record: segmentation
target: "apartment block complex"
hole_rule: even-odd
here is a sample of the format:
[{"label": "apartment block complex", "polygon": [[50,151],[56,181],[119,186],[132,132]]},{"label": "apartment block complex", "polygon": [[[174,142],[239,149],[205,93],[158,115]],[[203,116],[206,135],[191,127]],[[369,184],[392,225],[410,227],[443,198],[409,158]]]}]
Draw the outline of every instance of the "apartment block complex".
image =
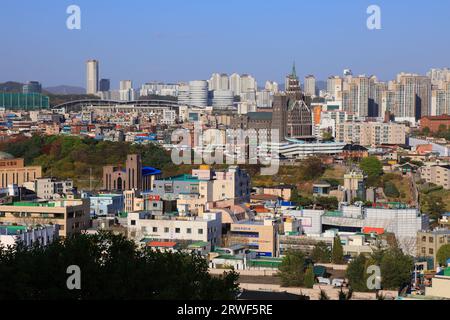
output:
[{"label": "apartment block complex", "polygon": [[370,146],[386,144],[398,144],[402,145],[406,143],[406,128],[404,124],[371,122],[347,122],[336,126],[336,138],[338,142],[342,142],[350,144],[354,143],[364,146]]},{"label": "apartment block complex", "polygon": [[434,185],[442,186],[445,190],[450,190],[450,165],[443,165],[441,166],[425,166],[420,169],[421,178],[425,180],[426,182],[436,184]]}]

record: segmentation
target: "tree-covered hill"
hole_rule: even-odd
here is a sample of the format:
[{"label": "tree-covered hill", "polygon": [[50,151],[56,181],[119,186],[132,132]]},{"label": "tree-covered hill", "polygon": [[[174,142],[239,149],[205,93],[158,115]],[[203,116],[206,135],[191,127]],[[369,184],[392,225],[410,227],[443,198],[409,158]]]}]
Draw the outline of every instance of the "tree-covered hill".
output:
[{"label": "tree-covered hill", "polygon": [[176,174],[182,169],[174,165],[168,152],[158,145],[138,145],[122,142],[99,141],[88,138],[82,138],[70,136],[42,136],[36,135],[31,138],[23,137],[22,136],[9,141],[0,143],[0,150],[11,154],[16,157],[24,158],[27,165],[41,165],[43,168],[44,175],[56,177],[65,179],[69,178],[74,180],[75,184],[80,188],[87,188],[89,184],[90,171],[92,168],[93,184],[93,188],[101,188],[102,168],[106,165],[111,165],[124,164],[127,154],[131,154],[136,153],[142,156],[143,164],[147,166],[152,166],[163,170],[165,176]]}]

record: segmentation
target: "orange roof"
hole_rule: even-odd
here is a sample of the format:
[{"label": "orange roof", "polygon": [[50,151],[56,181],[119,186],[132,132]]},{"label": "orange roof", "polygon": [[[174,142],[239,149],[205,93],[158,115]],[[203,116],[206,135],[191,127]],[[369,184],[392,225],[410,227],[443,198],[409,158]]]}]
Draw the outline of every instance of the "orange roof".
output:
[{"label": "orange roof", "polygon": [[175,242],[165,242],[157,241],[154,241],[147,243],[147,246],[152,247],[166,247],[168,248],[173,247],[174,247],[178,244]]},{"label": "orange roof", "polygon": [[377,233],[375,234],[381,235],[385,233],[385,230],[382,228],[375,228],[369,227],[365,227],[363,228],[363,232],[364,234]]}]

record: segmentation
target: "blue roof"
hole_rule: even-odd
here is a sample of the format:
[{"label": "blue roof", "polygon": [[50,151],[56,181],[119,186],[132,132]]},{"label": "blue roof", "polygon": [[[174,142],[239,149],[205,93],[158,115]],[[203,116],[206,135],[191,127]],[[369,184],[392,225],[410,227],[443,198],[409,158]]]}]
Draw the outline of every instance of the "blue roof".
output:
[{"label": "blue roof", "polygon": [[158,169],[151,167],[143,167],[142,170],[142,175],[145,176],[158,175],[162,174],[162,171]]}]

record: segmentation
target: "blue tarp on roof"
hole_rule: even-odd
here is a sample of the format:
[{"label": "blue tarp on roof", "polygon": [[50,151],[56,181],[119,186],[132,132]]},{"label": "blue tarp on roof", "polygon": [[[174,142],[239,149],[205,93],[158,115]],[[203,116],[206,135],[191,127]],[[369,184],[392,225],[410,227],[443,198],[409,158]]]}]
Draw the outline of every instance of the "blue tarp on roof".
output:
[{"label": "blue tarp on roof", "polygon": [[161,170],[151,167],[143,167],[142,170],[142,175],[145,176],[155,175],[159,175],[163,172]]}]

